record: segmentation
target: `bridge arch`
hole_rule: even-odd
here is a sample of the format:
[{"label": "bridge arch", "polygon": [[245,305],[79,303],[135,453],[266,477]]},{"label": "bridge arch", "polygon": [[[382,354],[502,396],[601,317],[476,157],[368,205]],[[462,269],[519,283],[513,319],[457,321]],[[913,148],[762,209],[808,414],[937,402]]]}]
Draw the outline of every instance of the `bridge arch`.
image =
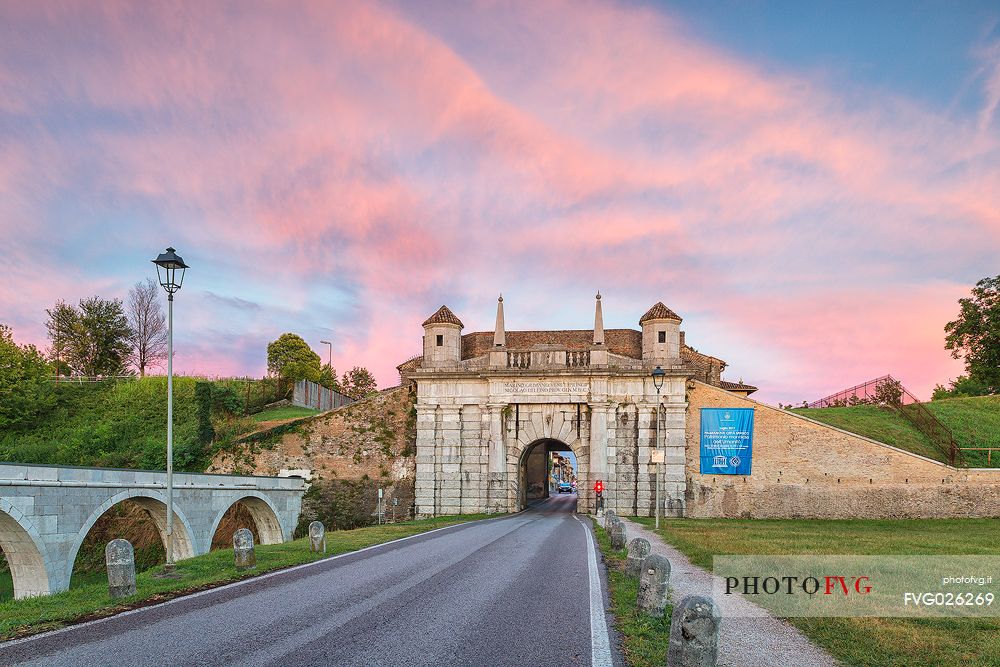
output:
[{"label": "bridge arch", "polygon": [[238,503],[242,503],[246,507],[254,521],[261,544],[278,544],[284,541],[285,532],[281,523],[277,509],[269,498],[263,494],[256,491],[245,491],[240,497],[236,498],[216,515],[207,539],[209,547],[225,514]]},{"label": "bridge arch", "polygon": [[[71,579],[73,569],[79,550],[94,524],[111,508],[126,500],[134,502],[148,512],[160,534],[161,540],[166,546],[167,508],[165,494],[147,489],[131,489],[117,494],[108,499],[93,511],[81,527],[69,551],[69,556],[65,574],[67,586]],[[191,524],[180,509],[176,500],[173,505],[174,521],[174,559],[180,560],[192,557],[196,554]]]},{"label": "bridge arch", "polygon": [[49,575],[49,567],[51,563],[45,548],[44,542],[35,526],[25,517],[19,509],[0,497],[0,544],[11,571],[15,599],[48,594],[52,591]]}]

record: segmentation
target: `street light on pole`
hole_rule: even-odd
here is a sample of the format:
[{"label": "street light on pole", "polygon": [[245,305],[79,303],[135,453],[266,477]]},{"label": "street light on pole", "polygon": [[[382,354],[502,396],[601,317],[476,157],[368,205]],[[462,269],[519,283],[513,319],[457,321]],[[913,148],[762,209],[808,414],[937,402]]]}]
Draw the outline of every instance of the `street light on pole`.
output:
[{"label": "street light on pole", "polygon": [[321,340],[320,343],[328,345],[328,351],[329,349],[328,358],[328,364],[331,370],[331,375],[332,373],[332,342],[325,340]]},{"label": "street light on pole", "polygon": [[[166,563],[163,573],[169,576],[174,570],[173,537],[173,513],[172,448],[172,346],[173,320],[172,315],[173,295],[181,288],[186,270],[188,266],[172,247],[168,247],[165,252],[152,261],[157,267],[158,281],[168,294],[168,355],[167,440],[167,514],[166,539]],[[179,280],[176,273],[180,270]]]},{"label": "street light on pole", "polygon": [[[660,421],[660,392],[663,384],[665,373],[659,365],[652,372],[653,383],[657,393],[655,444],[655,450],[660,453],[659,427]],[[657,462],[656,466],[655,513],[655,528],[659,528],[660,523],[661,505],[661,476],[662,462]]]}]

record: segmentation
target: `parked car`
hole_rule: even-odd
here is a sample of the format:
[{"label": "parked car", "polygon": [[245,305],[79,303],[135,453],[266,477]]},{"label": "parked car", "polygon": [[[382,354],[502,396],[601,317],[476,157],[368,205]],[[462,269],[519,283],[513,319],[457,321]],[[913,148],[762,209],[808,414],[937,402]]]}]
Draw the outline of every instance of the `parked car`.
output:
[{"label": "parked car", "polygon": [[574,489],[573,490],[573,486],[570,482],[564,481],[559,483],[558,488],[559,493],[572,493]]}]

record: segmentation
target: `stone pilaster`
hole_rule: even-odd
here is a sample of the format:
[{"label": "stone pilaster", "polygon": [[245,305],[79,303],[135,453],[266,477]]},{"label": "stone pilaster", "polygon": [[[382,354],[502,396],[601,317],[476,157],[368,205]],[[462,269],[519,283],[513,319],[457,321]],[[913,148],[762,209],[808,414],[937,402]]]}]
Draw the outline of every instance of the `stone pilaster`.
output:
[{"label": "stone pilaster", "polygon": [[416,427],[417,431],[415,463],[416,467],[415,498],[416,511],[417,516],[433,516],[436,512],[436,497],[437,467],[435,421],[435,406],[418,403],[416,407],[417,414]]},{"label": "stone pilaster", "polygon": [[461,412],[461,506],[461,513],[473,513],[483,511],[483,504],[480,492],[483,485],[482,459],[486,458],[483,454],[481,440],[481,428],[482,418],[480,406],[475,404],[462,405]]},{"label": "stone pilaster", "polygon": [[601,401],[591,403],[590,455],[591,473],[592,482],[598,479],[604,480],[606,485],[608,480],[608,413],[611,408],[609,403]]},{"label": "stone pilaster", "polygon": [[487,445],[488,475],[485,481],[486,487],[486,504],[488,512],[502,512],[508,510],[507,468],[508,464],[505,440],[503,429],[503,411],[507,404],[492,403],[487,405],[484,418],[488,420],[486,431],[488,435]]},{"label": "stone pilaster", "polygon": [[654,511],[655,481],[655,474],[656,466],[651,461],[651,453],[655,448],[655,423],[656,406],[655,402],[643,402],[638,405],[638,443],[636,492],[637,516],[652,516]]},{"label": "stone pilaster", "polygon": [[438,514],[460,514],[462,501],[461,448],[461,405],[443,405],[438,408],[439,447]]},{"label": "stone pilaster", "polygon": [[685,517],[686,465],[686,453],[685,422],[687,403],[667,403],[663,410],[663,422],[661,426],[665,431],[661,436],[665,452],[664,475],[663,480],[665,516]]}]

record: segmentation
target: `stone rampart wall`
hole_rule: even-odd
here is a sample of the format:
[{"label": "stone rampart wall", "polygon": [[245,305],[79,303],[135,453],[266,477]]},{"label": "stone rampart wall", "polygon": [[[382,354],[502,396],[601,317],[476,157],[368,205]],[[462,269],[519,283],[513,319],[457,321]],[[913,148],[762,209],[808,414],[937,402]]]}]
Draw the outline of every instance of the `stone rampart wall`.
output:
[{"label": "stone rampart wall", "polygon": [[[688,391],[687,448],[687,517],[805,518],[893,518],[1000,517],[1000,469],[959,469],[807,419],[696,381]],[[750,476],[704,475],[699,472],[700,409],[710,407],[755,408],[752,471]]]}]

